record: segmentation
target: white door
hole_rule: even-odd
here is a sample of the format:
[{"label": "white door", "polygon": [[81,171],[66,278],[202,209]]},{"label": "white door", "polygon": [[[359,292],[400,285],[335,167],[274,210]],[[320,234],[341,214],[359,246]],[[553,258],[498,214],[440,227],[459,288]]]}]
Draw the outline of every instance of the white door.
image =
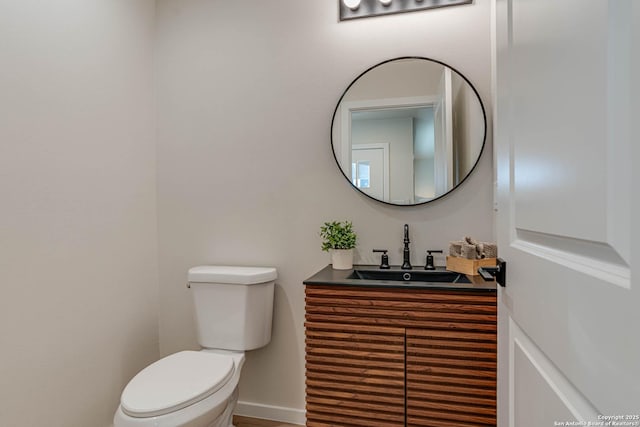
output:
[{"label": "white door", "polygon": [[365,193],[376,199],[389,201],[389,143],[374,143],[372,144],[363,144],[353,145],[352,152],[352,181],[355,186]]},{"label": "white door", "polygon": [[444,194],[453,187],[453,126],[452,78],[451,69],[444,67],[441,79],[438,86],[437,101],[434,111],[434,160],[435,170],[434,179],[436,194]]},{"label": "white door", "polygon": [[[640,44],[638,40],[640,0],[495,0],[496,23],[495,130],[497,177],[497,229],[500,254],[507,262],[507,286],[499,292],[499,427],[540,427],[570,425],[567,421],[583,421],[575,425],[640,425],[640,241],[639,230],[640,178],[638,107],[640,70],[638,66]],[[608,417],[615,417],[629,424],[613,424]]]}]

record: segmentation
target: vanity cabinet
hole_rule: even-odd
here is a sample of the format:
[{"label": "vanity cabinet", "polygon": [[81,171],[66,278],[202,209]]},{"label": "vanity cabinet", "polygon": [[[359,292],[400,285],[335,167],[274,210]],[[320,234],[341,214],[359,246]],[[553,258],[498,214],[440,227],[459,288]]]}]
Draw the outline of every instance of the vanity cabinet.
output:
[{"label": "vanity cabinet", "polygon": [[416,426],[443,427],[496,426],[496,291],[368,287],[330,285],[306,285],[306,395],[307,427],[341,426],[348,427]]}]

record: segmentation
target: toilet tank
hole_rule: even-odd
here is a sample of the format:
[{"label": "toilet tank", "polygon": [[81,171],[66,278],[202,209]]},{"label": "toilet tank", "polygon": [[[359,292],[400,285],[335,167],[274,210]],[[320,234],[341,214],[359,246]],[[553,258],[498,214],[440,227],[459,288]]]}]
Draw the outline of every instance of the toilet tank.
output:
[{"label": "toilet tank", "polygon": [[200,266],[189,269],[188,280],[194,300],[195,314],[199,344],[204,348],[240,351],[256,349],[267,345],[271,338],[274,290],[274,282],[277,277],[276,268],[265,267],[210,266]]}]

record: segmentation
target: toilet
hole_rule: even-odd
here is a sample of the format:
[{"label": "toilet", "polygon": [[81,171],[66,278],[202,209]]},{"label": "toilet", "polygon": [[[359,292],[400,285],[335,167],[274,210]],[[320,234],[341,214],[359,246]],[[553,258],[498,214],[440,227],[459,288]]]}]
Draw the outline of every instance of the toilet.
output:
[{"label": "toilet", "polygon": [[121,396],[121,401],[114,417],[114,427],[233,427],[232,418],[238,399],[238,386],[241,370],[245,359],[244,352],[266,346],[271,338],[274,286],[277,273],[275,268],[259,267],[201,266],[191,268],[188,273],[188,284],[194,299],[195,313],[200,351],[182,351],[168,356],[150,365],[137,374],[126,386]]}]

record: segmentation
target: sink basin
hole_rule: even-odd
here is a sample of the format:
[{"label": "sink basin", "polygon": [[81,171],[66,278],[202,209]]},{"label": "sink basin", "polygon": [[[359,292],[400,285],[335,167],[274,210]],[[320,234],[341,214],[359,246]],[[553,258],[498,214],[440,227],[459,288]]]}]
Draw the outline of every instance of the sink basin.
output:
[{"label": "sink basin", "polygon": [[355,269],[346,279],[375,280],[406,282],[426,282],[449,283],[471,283],[466,275],[454,272],[438,270],[365,270]]}]

